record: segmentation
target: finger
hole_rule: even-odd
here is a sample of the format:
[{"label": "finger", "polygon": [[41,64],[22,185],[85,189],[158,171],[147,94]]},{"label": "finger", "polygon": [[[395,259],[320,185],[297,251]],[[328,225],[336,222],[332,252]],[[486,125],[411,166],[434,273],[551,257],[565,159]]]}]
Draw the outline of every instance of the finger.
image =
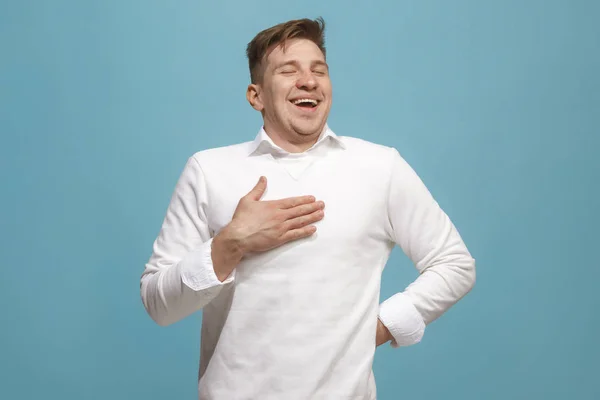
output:
[{"label": "finger", "polygon": [[310,236],[315,233],[317,229],[314,225],[310,225],[305,227],[287,231],[281,238],[283,244],[290,241],[299,239],[304,238]]},{"label": "finger", "polygon": [[265,191],[267,186],[267,182],[266,177],[262,176],[261,175],[258,182],[255,186],[246,196],[251,199],[255,201],[259,201],[262,197]]},{"label": "finger", "polygon": [[323,210],[318,210],[310,214],[297,217],[286,221],[283,225],[284,229],[287,231],[298,229],[321,220],[324,216]]},{"label": "finger", "polygon": [[315,197],[309,195],[305,196],[292,197],[281,199],[276,201],[277,205],[282,209],[287,209],[301,205],[315,202]]},{"label": "finger", "polygon": [[284,212],[286,219],[290,219],[298,217],[305,215],[310,214],[316,211],[324,209],[324,203],[321,201],[316,202],[300,205],[292,208],[286,209]]}]

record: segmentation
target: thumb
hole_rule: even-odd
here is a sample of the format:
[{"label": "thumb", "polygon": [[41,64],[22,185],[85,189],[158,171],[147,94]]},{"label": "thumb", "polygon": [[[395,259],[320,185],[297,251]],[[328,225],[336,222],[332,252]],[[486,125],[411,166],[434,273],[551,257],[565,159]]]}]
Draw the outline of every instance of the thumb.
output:
[{"label": "thumb", "polygon": [[253,200],[255,201],[259,201],[263,195],[265,191],[267,186],[267,182],[266,177],[262,176],[261,175],[258,182],[252,190],[248,193],[248,197]]}]

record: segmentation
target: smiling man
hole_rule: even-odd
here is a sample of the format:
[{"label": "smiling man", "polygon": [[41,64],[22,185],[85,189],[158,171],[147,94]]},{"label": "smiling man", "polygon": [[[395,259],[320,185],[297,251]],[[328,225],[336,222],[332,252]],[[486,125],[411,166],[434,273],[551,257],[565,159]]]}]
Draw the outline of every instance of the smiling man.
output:
[{"label": "smiling man", "polygon": [[[169,325],[203,309],[199,379],[199,399],[337,399],[376,399],[376,390],[372,366],[376,346],[389,342],[393,348],[419,343],[426,327],[468,293],[475,282],[475,263],[456,229],[419,178],[395,149],[347,136],[337,136],[326,124],[333,98],[324,42],[324,21],[303,19],[286,22],[259,33],[247,46],[251,80],[246,96],[251,106],[262,114],[264,124],[253,141],[198,152],[189,158],[177,184],[151,256],[141,278],[141,295],[148,314],[160,325]],[[416,281],[383,302],[379,301],[381,275],[391,251],[397,244],[412,261],[419,273]]]}]

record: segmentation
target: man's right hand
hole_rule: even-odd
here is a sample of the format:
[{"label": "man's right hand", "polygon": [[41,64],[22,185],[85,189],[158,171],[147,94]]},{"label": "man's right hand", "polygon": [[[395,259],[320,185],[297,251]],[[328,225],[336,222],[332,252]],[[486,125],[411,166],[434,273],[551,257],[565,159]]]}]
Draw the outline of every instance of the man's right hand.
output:
[{"label": "man's right hand", "polygon": [[270,201],[260,201],[267,187],[266,177],[261,177],[255,187],[240,200],[230,223],[213,239],[212,252],[213,265],[218,278],[222,281],[228,277],[244,255],[249,252],[261,252],[269,250],[291,241],[310,236],[316,231],[316,227],[312,224],[322,219],[324,215],[324,202],[316,201],[313,196],[302,196]]}]

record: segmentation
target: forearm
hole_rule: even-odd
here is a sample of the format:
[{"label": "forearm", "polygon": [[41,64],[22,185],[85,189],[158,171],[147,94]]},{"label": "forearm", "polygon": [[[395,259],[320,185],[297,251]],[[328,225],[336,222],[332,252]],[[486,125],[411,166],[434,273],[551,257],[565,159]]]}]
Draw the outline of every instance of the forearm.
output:
[{"label": "forearm", "polygon": [[465,248],[464,253],[448,257],[429,267],[412,283],[403,292],[409,299],[422,316],[427,325],[442,315],[467,294],[474,286],[476,277],[475,266],[475,261],[468,253]]},{"label": "forearm", "polygon": [[201,309],[217,296],[223,287],[233,281],[235,275],[231,273],[222,280],[217,278],[212,261],[212,240],[202,245],[199,249],[189,253],[186,257],[179,261],[170,265],[164,265],[164,260],[157,261],[156,256],[151,259],[141,279],[141,294],[144,305],[148,313],[155,322],[162,326],[170,325],[188,316]]},{"label": "forearm", "polygon": [[394,347],[410,345],[417,343],[421,340],[426,326],[446,312],[473,288],[475,281],[475,261],[466,251],[460,256],[456,256],[445,260],[441,259],[436,263],[425,269],[414,282],[409,285],[404,291],[393,296],[383,302],[380,307],[380,318],[393,335],[394,339],[392,343]]}]

